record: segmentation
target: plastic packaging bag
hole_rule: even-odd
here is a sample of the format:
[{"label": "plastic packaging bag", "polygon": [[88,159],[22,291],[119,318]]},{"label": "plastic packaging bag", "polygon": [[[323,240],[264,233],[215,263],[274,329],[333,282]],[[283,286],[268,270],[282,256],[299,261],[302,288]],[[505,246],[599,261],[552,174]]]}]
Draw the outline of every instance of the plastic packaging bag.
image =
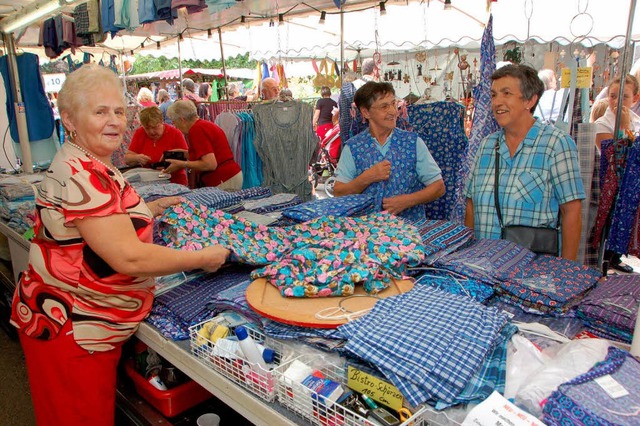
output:
[{"label": "plastic packaging bag", "polygon": [[528,339],[520,335],[516,334],[512,338],[508,344],[506,381],[505,388],[504,397],[512,400],[515,396],[517,392],[530,374],[544,365],[545,361],[550,359]]}]

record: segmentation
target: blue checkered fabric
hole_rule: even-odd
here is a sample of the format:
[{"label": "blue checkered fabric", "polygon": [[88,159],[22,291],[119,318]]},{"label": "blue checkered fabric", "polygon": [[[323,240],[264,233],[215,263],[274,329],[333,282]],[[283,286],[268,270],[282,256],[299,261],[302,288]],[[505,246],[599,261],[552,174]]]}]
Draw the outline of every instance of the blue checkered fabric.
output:
[{"label": "blue checkered fabric", "polygon": [[132,184],[138,194],[147,202],[152,201],[158,198],[170,196],[181,196],[192,191],[187,187],[183,185],[174,183],[157,182],[149,184],[148,182],[143,182],[145,183]]},{"label": "blue checkered fabric", "polygon": [[377,210],[374,204],[374,197],[370,195],[360,194],[354,194],[340,197],[322,199],[306,202],[302,204],[284,209],[281,215],[301,222],[305,222],[322,216],[349,217],[366,215]]},{"label": "blue checkered fabric", "polygon": [[453,295],[428,286],[419,286],[407,293],[379,301],[367,316],[342,326],[338,330],[349,339],[345,349],[354,355],[376,365],[384,374],[403,394],[411,404],[416,405],[429,401],[441,401],[452,404],[458,395],[463,391],[497,343],[502,329],[507,324],[507,315],[499,312],[494,308],[488,308],[464,296]]},{"label": "blue checkered fabric", "polygon": [[242,198],[238,195],[236,193],[228,192],[212,187],[204,187],[202,188],[198,188],[185,195],[184,198],[196,205],[204,205],[211,209],[223,209],[225,208],[241,202]]},{"label": "blue checkered fabric", "polygon": [[454,271],[492,285],[499,282],[498,278],[506,274],[516,267],[522,268],[530,264],[536,258],[534,253],[512,242],[505,240],[498,240],[480,239],[462,249],[442,257],[436,262],[436,266]]},{"label": "blue checkered fabric", "polygon": [[447,270],[427,269],[416,276],[416,284],[427,285],[446,291],[446,293],[463,295],[470,297],[481,303],[490,298],[494,293],[493,287],[477,280],[455,274]]},{"label": "blue checkered fabric", "polygon": [[256,187],[246,188],[233,193],[239,196],[244,200],[253,199],[259,199],[268,197],[272,196],[272,192],[270,188],[266,187],[260,187]]}]

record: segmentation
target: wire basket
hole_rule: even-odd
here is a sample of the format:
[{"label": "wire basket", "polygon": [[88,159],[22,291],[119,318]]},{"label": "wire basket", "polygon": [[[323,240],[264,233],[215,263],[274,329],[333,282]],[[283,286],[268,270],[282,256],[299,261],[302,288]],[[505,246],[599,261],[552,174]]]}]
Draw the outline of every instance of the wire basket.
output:
[{"label": "wire basket", "polygon": [[[279,367],[273,370],[278,401],[288,409],[305,418],[313,424],[321,426],[379,426],[378,422],[369,420],[348,408],[336,403],[328,403],[314,391],[297,382],[293,382],[286,377],[284,373],[293,361],[297,360],[311,366],[316,365],[318,358],[312,355],[303,355],[282,363]],[[346,391],[347,385],[346,381],[347,371],[346,366],[338,366],[326,363],[322,368],[318,369],[326,378],[341,384]],[[403,422],[401,426],[416,426],[447,425],[429,421],[427,415],[436,412],[430,407],[421,407],[408,419]]]},{"label": "wire basket", "polygon": [[[248,361],[240,353],[233,353],[215,345],[210,339],[206,337],[206,333],[200,333],[207,323],[219,323],[223,320],[215,318],[197,324],[189,328],[191,352],[205,364],[250,392],[267,401],[272,402],[275,398],[275,383],[273,371],[266,371],[256,364]],[[265,346],[275,350],[275,363],[276,367],[280,362],[282,351],[282,344],[270,338]],[[248,333],[256,343],[265,344],[265,335],[260,331],[247,327]]]}]

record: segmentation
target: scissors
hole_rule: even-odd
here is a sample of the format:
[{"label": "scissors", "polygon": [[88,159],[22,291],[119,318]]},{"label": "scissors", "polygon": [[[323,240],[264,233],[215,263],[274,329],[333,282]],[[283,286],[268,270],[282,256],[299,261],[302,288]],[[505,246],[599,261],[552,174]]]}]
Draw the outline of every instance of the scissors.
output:
[{"label": "scissors", "polygon": [[[412,414],[410,410],[404,407],[402,407],[397,411],[401,421],[403,423],[411,418]],[[410,425],[413,425],[413,423],[410,423]]]}]

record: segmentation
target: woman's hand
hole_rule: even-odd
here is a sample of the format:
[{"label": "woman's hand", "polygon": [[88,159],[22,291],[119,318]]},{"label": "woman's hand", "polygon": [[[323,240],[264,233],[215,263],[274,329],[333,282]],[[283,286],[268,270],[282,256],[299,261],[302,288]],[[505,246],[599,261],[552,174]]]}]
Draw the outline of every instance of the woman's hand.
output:
[{"label": "woman's hand", "polygon": [[184,198],[177,196],[173,196],[169,197],[164,197],[153,201],[148,203],[147,204],[153,215],[155,217],[162,215],[166,209],[173,205],[177,204],[184,201]]},{"label": "woman's hand", "polygon": [[144,166],[150,162],[151,162],[151,157],[148,156],[143,154],[139,154],[135,156],[135,159],[138,165],[143,166]]},{"label": "woman's hand", "polygon": [[173,159],[166,159],[165,161],[171,164],[163,170],[162,169],[162,173],[169,174],[173,173],[179,170],[183,169],[187,167],[187,161],[183,160]]},{"label": "woman's hand", "polygon": [[208,272],[214,272],[218,270],[224,264],[231,253],[229,250],[219,245],[214,245],[203,248],[200,252],[203,256],[203,264],[200,268]]}]

